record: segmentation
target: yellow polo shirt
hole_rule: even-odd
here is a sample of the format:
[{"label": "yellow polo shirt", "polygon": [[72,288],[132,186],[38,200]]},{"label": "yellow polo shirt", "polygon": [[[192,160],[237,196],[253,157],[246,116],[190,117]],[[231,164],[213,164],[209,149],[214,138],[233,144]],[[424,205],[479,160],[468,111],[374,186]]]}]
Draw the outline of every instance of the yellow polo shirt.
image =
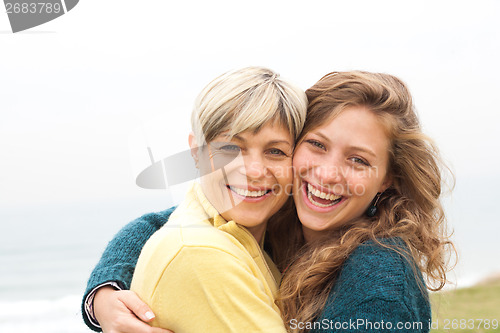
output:
[{"label": "yellow polo shirt", "polygon": [[152,326],[167,328],[177,333],[190,332],[270,332],[277,333],[286,331],[278,309],[274,302],[281,274],[269,257],[248,230],[233,221],[226,222],[205,197],[199,184],[194,183],[185,199],[170,217],[168,223],[153,235],[143,248],[136,267],[131,287],[152,309],[156,316]]}]

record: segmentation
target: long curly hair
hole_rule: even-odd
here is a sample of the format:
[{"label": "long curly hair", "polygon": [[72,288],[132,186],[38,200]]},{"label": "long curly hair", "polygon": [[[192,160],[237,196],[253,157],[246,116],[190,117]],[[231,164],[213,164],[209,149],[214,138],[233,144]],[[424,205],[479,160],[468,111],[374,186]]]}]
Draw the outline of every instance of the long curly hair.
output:
[{"label": "long curly hair", "polygon": [[374,112],[385,127],[390,141],[388,173],[393,183],[379,198],[376,215],[372,217],[363,216],[345,225],[339,230],[325,233],[324,237],[313,244],[306,244],[292,199],[269,222],[269,232],[274,258],[284,274],[277,301],[286,324],[294,318],[299,322],[311,322],[318,316],[324,306],[344,262],[360,244],[370,239],[386,247],[377,240],[389,237],[398,237],[404,241],[406,247],[393,248],[412,262],[416,276],[423,272],[427,283],[422,289],[438,290],[445,286],[450,254],[455,252],[446,229],[444,210],[439,199],[442,191],[442,173],[449,170],[442,163],[437,149],[431,140],[422,133],[409,91],[402,81],[392,75],[354,71],[350,72],[334,72],[326,75],[306,92],[309,104],[305,127],[298,141],[298,145],[308,132],[330,121],[336,115],[351,106],[363,106]]}]

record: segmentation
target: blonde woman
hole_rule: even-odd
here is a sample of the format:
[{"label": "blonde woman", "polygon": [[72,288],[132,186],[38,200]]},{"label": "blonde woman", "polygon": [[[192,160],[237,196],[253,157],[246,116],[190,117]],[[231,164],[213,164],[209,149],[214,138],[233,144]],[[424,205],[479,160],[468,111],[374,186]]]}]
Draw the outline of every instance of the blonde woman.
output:
[{"label": "blonde woman", "polygon": [[[422,133],[418,119],[414,111],[411,95],[402,81],[390,75],[361,72],[329,73],[306,92],[309,102],[307,118],[294,153],[293,165],[295,169],[293,199],[270,219],[268,231],[273,257],[283,275],[277,302],[288,331],[335,332],[356,332],[399,331],[428,332],[431,315],[427,289],[441,289],[446,281],[446,250],[450,244],[445,235],[444,213],[439,200],[441,193],[441,174],[438,154],[431,141]],[[119,292],[114,292],[113,296],[103,297],[103,302],[111,302]],[[132,295],[133,299],[129,304],[142,304]]]},{"label": "blonde woman", "polygon": [[[198,96],[192,114],[192,133],[188,136],[191,152],[202,176],[199,183],[195,182],[182,202],[173,213],[148,214],[136,223],[159,225],[169,214],[169,223],[153,235],[143,247],[134,272],[131,287],[148,305],[153,312],[141,313],[146,318],[153,319],[151,313],[157,315],[152,322],[153,326],[172,329],[178,332],[201,332],[208,329],[215,332],[282,332],[286,331],[275,302],[280,274],[269,257],[262,249],[267,221],[287,200],[293,175],[291,167],[294,144],[302,129],[306,114],[307,102],[304,92],[281,80],[277,74],[267,69],[252,67],[226,73],[212,81]],[[119,241],[134,241],[134,235],[126,232],[118,237]],[[97,316],[104,331],[116,330]],[[127,266],[116,265],[117,270]],[[102,283],[106,283],[110,280],[104,277]]]}]

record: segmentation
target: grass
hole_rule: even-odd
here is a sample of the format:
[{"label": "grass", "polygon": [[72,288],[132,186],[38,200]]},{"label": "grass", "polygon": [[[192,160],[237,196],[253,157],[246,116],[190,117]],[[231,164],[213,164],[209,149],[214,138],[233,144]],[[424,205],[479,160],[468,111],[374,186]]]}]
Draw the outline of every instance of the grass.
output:
[{"label": "grass", "polygon": [[[433,312],[433,329],[430,331],[434,333],[451,332],[463,332],[486,333],[500,332],[500,278],[496,278],[472,287],[435,293],[431,295],[431,301]],[[488,327],[486,319],[489,319],[489,329]]]}]

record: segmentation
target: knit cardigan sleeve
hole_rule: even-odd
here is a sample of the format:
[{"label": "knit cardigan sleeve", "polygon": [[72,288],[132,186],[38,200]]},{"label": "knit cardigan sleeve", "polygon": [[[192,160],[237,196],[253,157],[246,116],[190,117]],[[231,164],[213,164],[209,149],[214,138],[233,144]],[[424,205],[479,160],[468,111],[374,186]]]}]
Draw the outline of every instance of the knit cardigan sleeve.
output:
[{"label": "knit cardigan sleeve", "polygon": [[404,243],[397,239],[382,241],[393,248],[388,248],[370,241],[363,244],[357,248],[345,262],[338,279],[331,291],[323,311],[314,323],[316,326],[312,327],[311,332],[429,332],[429,324],[431,320],[431,310],[428,296],[422,276],[419,270],[414,268],[413,260],[406,254],[396,252],[394,248],[405,249]]},{"label": "knit cardigan sleeve", "polygon": [[176,207],[172,207],[164,211],[156,213],[150,213],[142,216],[129,223],[120,230],[108,244],[102,256],[92,272],[88,281],[82,302],[82,312],[84,321],[88,327],[94,330],[99,330],[90,321],[85,312],[85,301],[88,295],[93,289],[102,284],[108,282],[115,282],[123,289],[130,290],[130,285],[137,261],[143,247],[150,237],[165,224]]}]

